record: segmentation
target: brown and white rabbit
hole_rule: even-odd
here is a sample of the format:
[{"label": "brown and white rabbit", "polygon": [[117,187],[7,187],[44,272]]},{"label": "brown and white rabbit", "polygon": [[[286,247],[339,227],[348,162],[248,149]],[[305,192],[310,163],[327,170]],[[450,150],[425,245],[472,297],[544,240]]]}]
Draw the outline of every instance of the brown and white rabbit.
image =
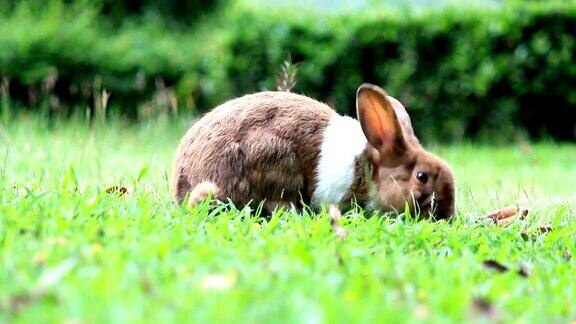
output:
[{"label": "brown and white rabbit", "polygon": [[358,120],[340,115],[328,106],[305,96],[287,92],[266,91],[247,95],[229,101],[217,107],[194,124],[181,141],[176,156],[173,181],[174,194],[180,204],[188,194],[190,205],[209,196],[221,200],[230,200],[238,205],[263,202],[266,211],[270,212],[277,207],[330,204],[345,205],[354,200],[361,206],[390,211],[404,211],[406,202],[415,211],[426,217],[430,215],[438,219],[451,217],[454,210],[454,184],[451,170],[445,162],[423,149],[414,135],[409,116],[401,103],[376,86],[364,83],[357,91],[357,108]]}]

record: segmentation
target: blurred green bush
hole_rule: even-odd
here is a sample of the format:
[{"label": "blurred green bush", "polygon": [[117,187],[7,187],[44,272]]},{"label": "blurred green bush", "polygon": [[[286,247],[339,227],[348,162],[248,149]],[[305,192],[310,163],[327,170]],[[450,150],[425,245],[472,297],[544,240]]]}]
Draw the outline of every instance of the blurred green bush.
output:
[{"label": "blurred green bush", "polygon": [[494,9],[448,9],[426,13],[358,12],[324,16],[308,12],[293,12],[232,6],[195,28],[171,28],[158,18],[125,22],[116,27],[103,22],[101,8],[82,4],[56,4],[40,10],[22,4],[4,11],[0,23],[0,68],[10,98],[24,106],[36,107],[39,101],[52,110],[73,111],[99,101],[101,89],[108,89],[112,94],[110,101],[116,110],[131,116],[149,117],[161,110],[202,112],[232,97],[264,89],[274,89],[275,76],[282,61],[289,55],[300,65],[296,91],[330,103],[340,112],[355,115],[354,101],[356,88],[363,82],[379,84],[408,107],[417,133],[426,140],[459,140],[465,138],[485,138],[492,141],[507,140],[526,134],[534,138],[547,137],[562,140],[576,140],[576,66],[575,62],[576,2],[518,4]]},{"label": "blurred green bush", "polygon": [[576,45],[576,4],[572,2],[560,4],[527,4],[499,9],[459,10],[454,9],[420,15],[368,14],[332,17],[329,21],[310,16],[260,13],[236,15],[234,24],[245,27],[233,33],[229,48],[233,51],[226,77],[233,94],[239,94],[266,87],[273,88],[273,77],[280,61],[290,52],[295,61],[302,62],[297,89],[307,94],[333,103],[338,110],[351,115],[355,113],[354,95],[359,83],[366,82],[379,84],[408,107],[417,131],[423,138],[458,139],[466,137],[482,137],[490,140],[509,139],[528,131],[532,137],[547,136],[570,141],[576,139]]},{"label": "blurred green bush", "polygon": [[206,13],[214,10],[225,4],[227,0],[2,0],[0,6],[5,12],[12,11],[19,7],[24,3],[28,8],[44,9],[52,6],[56,3],[68,6],[77,6],[90,7],[95,9],[104,17],[114,23],[120,23],[127,19],[137,19],[141,17],[158,16],[162,17],[167,23],[176,22],[185,25],[193,25],[200,17]]},{"label": "blurred green bush", "polygon": [[191,33],[175,32],[157,17],[151,17],[144,23],[128,19],[120,26],[112,26],[100,13],[101,7],[78,2],[70,4],[55,1],[39,6],[31,2],[20,2],[13,8],[3,8],[0,24],[0,75],[10,97],[17,107],[39,107],[68,114],[74,109],[94,108],[104,88],[112,93],[112,102],[123,113],[134,116],[143,103],[150,102],[146,107],[153,107],[155,96],[167,97],[166,102],[173,101],[177,90],[183,105],[192,96],[198,71],[199,56],[193,54],[198,52],[198,38]]}]

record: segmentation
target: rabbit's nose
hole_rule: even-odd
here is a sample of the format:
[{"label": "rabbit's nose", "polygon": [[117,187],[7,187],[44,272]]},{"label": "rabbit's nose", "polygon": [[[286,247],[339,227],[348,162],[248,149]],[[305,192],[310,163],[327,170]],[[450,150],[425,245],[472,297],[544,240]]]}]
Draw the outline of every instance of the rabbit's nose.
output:
[{"label": "rabbit's nose", "polygon": [[417,202],[419,202],[423,195],[424,195],[421,191],[417,190],[410,190],[410,194],[412,199],[413,199]]},{"label": "rabbit's nose", "polygon": [[417,200],[418,205],[422,207],[426,207],[431,204],[432,196],[428,194],[424,193],[421,193]]}]

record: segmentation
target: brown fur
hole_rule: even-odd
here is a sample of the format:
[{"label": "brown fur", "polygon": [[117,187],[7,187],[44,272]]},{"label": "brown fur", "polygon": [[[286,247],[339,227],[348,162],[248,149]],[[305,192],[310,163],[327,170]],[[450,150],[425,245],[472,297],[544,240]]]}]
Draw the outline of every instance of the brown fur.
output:
[{"label": "brown fur", "polygon": [[[361,124],[369,141],[369,145],[364,154],[371,164],[374,189],[368,188],[368,200],[376,205],[378,209],[403,211],[406,202],[423,217],[427,217],[432,214],[438,219],[451,217],[454,212],[454,181],[450,167],[442,160],[423,149],[414,135],[409,117],[402,105],[394,99],[386,95],[385,91],[373,85],[364,85],[359,88],[357,104],[358,116]],[[423,183],[415,176],[419,172],[424,172],[429,175],[427,183]],[[357,170],[356,174],[366,174]]]},{"label": "brown fur", "polygon": [[369,202],[369,182],[372,176],[372,170],[373,166],[368,160],[365,151],[361,156],[357,158],[355,162],[354,175],[354,179],[348,191],[345,195],[343,199],[344,204],[355,201],[359,206],[366,206]]},{"label": "brown fur", "polygon": [[394,109],[395,113],[403,132],[404,138],[411,146],[416,147],[421,147],[419,141],[415,135],[412,127],[411,120],[404,106],[396,99],[390,96],[386,96],[387,99],[391,104]]},{"label": "brown fur", "polygon": [[[402,212],[406,201],[413,210],[418,212],[424,217],[428,217],[433,211],[437,219],[448,218],[453,215],[454,189],[451,171],[445,163],[436,157],[420,148],[415,148],[406,153],[401,164],[392,168],[376,164],[374,165],[376,190],[372,194],[371,200],[376,202],[378,208],[386,210],[395,210]],[[425,171],[430,175],[428,181],[425,185],[415,178],[415,174],[420,171]],[[432,204],[432,197],[434,193],[434,204]]]},{"label": "brown fur", "polygon": [[[278,206],[298,206],[300,202],[309,203],[316,188],[318,160],[324,132],[330,118],[336,113],[326,105],[304,96],[286,92],[260,92],[232,100],[218,107],[197,122],[183,138],[178,149],[174,168],[173,189],[179,203],[189,194],[197,202],[196,196],[205,198],[208,193],[221,200],[229,199],[239,205],[264,202],[265,211],[270,212]],[[406,202],[423,216],[433,215],[437,218],[450,218],[454,211],[454,183],[451,170],[445,162],[424,150],[414,134],[409,117],[403,105],[376,86],[363,85],[358,89],[357,100],[358,118],[368,141],[366,149],[356,160],[354,179],[341,204],[355,199],[360,206],[371,205],[380,209],[403,211]],[[416,178],[418,172],[428,173],[428,180],[424,183]],[[205,182],[211,183],[210,190],[205,190]]]},{"label": "brown fur", "polygon": [[322,133],[334,111],[326,105],[304,96],[286,92],[260,92],[232,100],[216,108],[201,119],[189,130],[180,143],[174,168],[173,190],[179,203],[199,182],[210,181],[220,189],[215,198],[223,200],[228,198],[238,205],[243,205],[253,201],[257,203],[264,201],[266,209],[270,211],[279,206],[298,205],[301,200],[308,203],[315,189],[317,161],[322,139]]},{"label": "brown fur", "polygon": [[219,194],[220,190],[214,183],[208,181],[204,181],[196,185],[189,194],[188,201],[189,206],[191,207],[204,200],[210,197],[214,197]]},{"label": "brown fur", "polygon": [[[366,207],[371,203],[378,209],[392,211],[403,212],[405,203],[409,203],[411,209],[418,212],[422,217],[426,218],[433,214],[436,219],[450,218],[454,211],[454,188],[452,176],[450,169],[443,161],[419,147],[413,147],[408,151],[399,165],[391,168],[380,164],[379,159],[369,158],[369,155],[378,154],[370,145],[356,161],[354,179],[350,189],[343,198],[344,206],[349,206],[350,202],[355,201],[360,206]],[[428,183],[424,184],[417,180],[414,174],[419,171],[425,171],[431,175]],[[432,204],[431,194],[435,195],[434,204]],[[371,193],[370,182],[374,187]]]}]

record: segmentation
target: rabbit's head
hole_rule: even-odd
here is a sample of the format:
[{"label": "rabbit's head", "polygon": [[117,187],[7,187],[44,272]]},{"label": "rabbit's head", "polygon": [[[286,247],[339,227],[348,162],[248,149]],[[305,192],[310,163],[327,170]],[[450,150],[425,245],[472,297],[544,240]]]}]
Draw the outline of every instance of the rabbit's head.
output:
[{"label": "rabbit's head", "polygon": [[407,202],[414,211],[419,212],[421,217],[432,217],[436,219],[451,218],[454,212],[454,181],[450,167],[441,159],[423,149],[414,135],[409,117],[405,109],[400,102],[389,96],[380,88],[374,85],[364,84],[357,91],[357,114],[363,131],[369,143],[366,153],[367,158],[372,167],[373,184],[369,191],[369,199],[378,209],[403,211]]}]

